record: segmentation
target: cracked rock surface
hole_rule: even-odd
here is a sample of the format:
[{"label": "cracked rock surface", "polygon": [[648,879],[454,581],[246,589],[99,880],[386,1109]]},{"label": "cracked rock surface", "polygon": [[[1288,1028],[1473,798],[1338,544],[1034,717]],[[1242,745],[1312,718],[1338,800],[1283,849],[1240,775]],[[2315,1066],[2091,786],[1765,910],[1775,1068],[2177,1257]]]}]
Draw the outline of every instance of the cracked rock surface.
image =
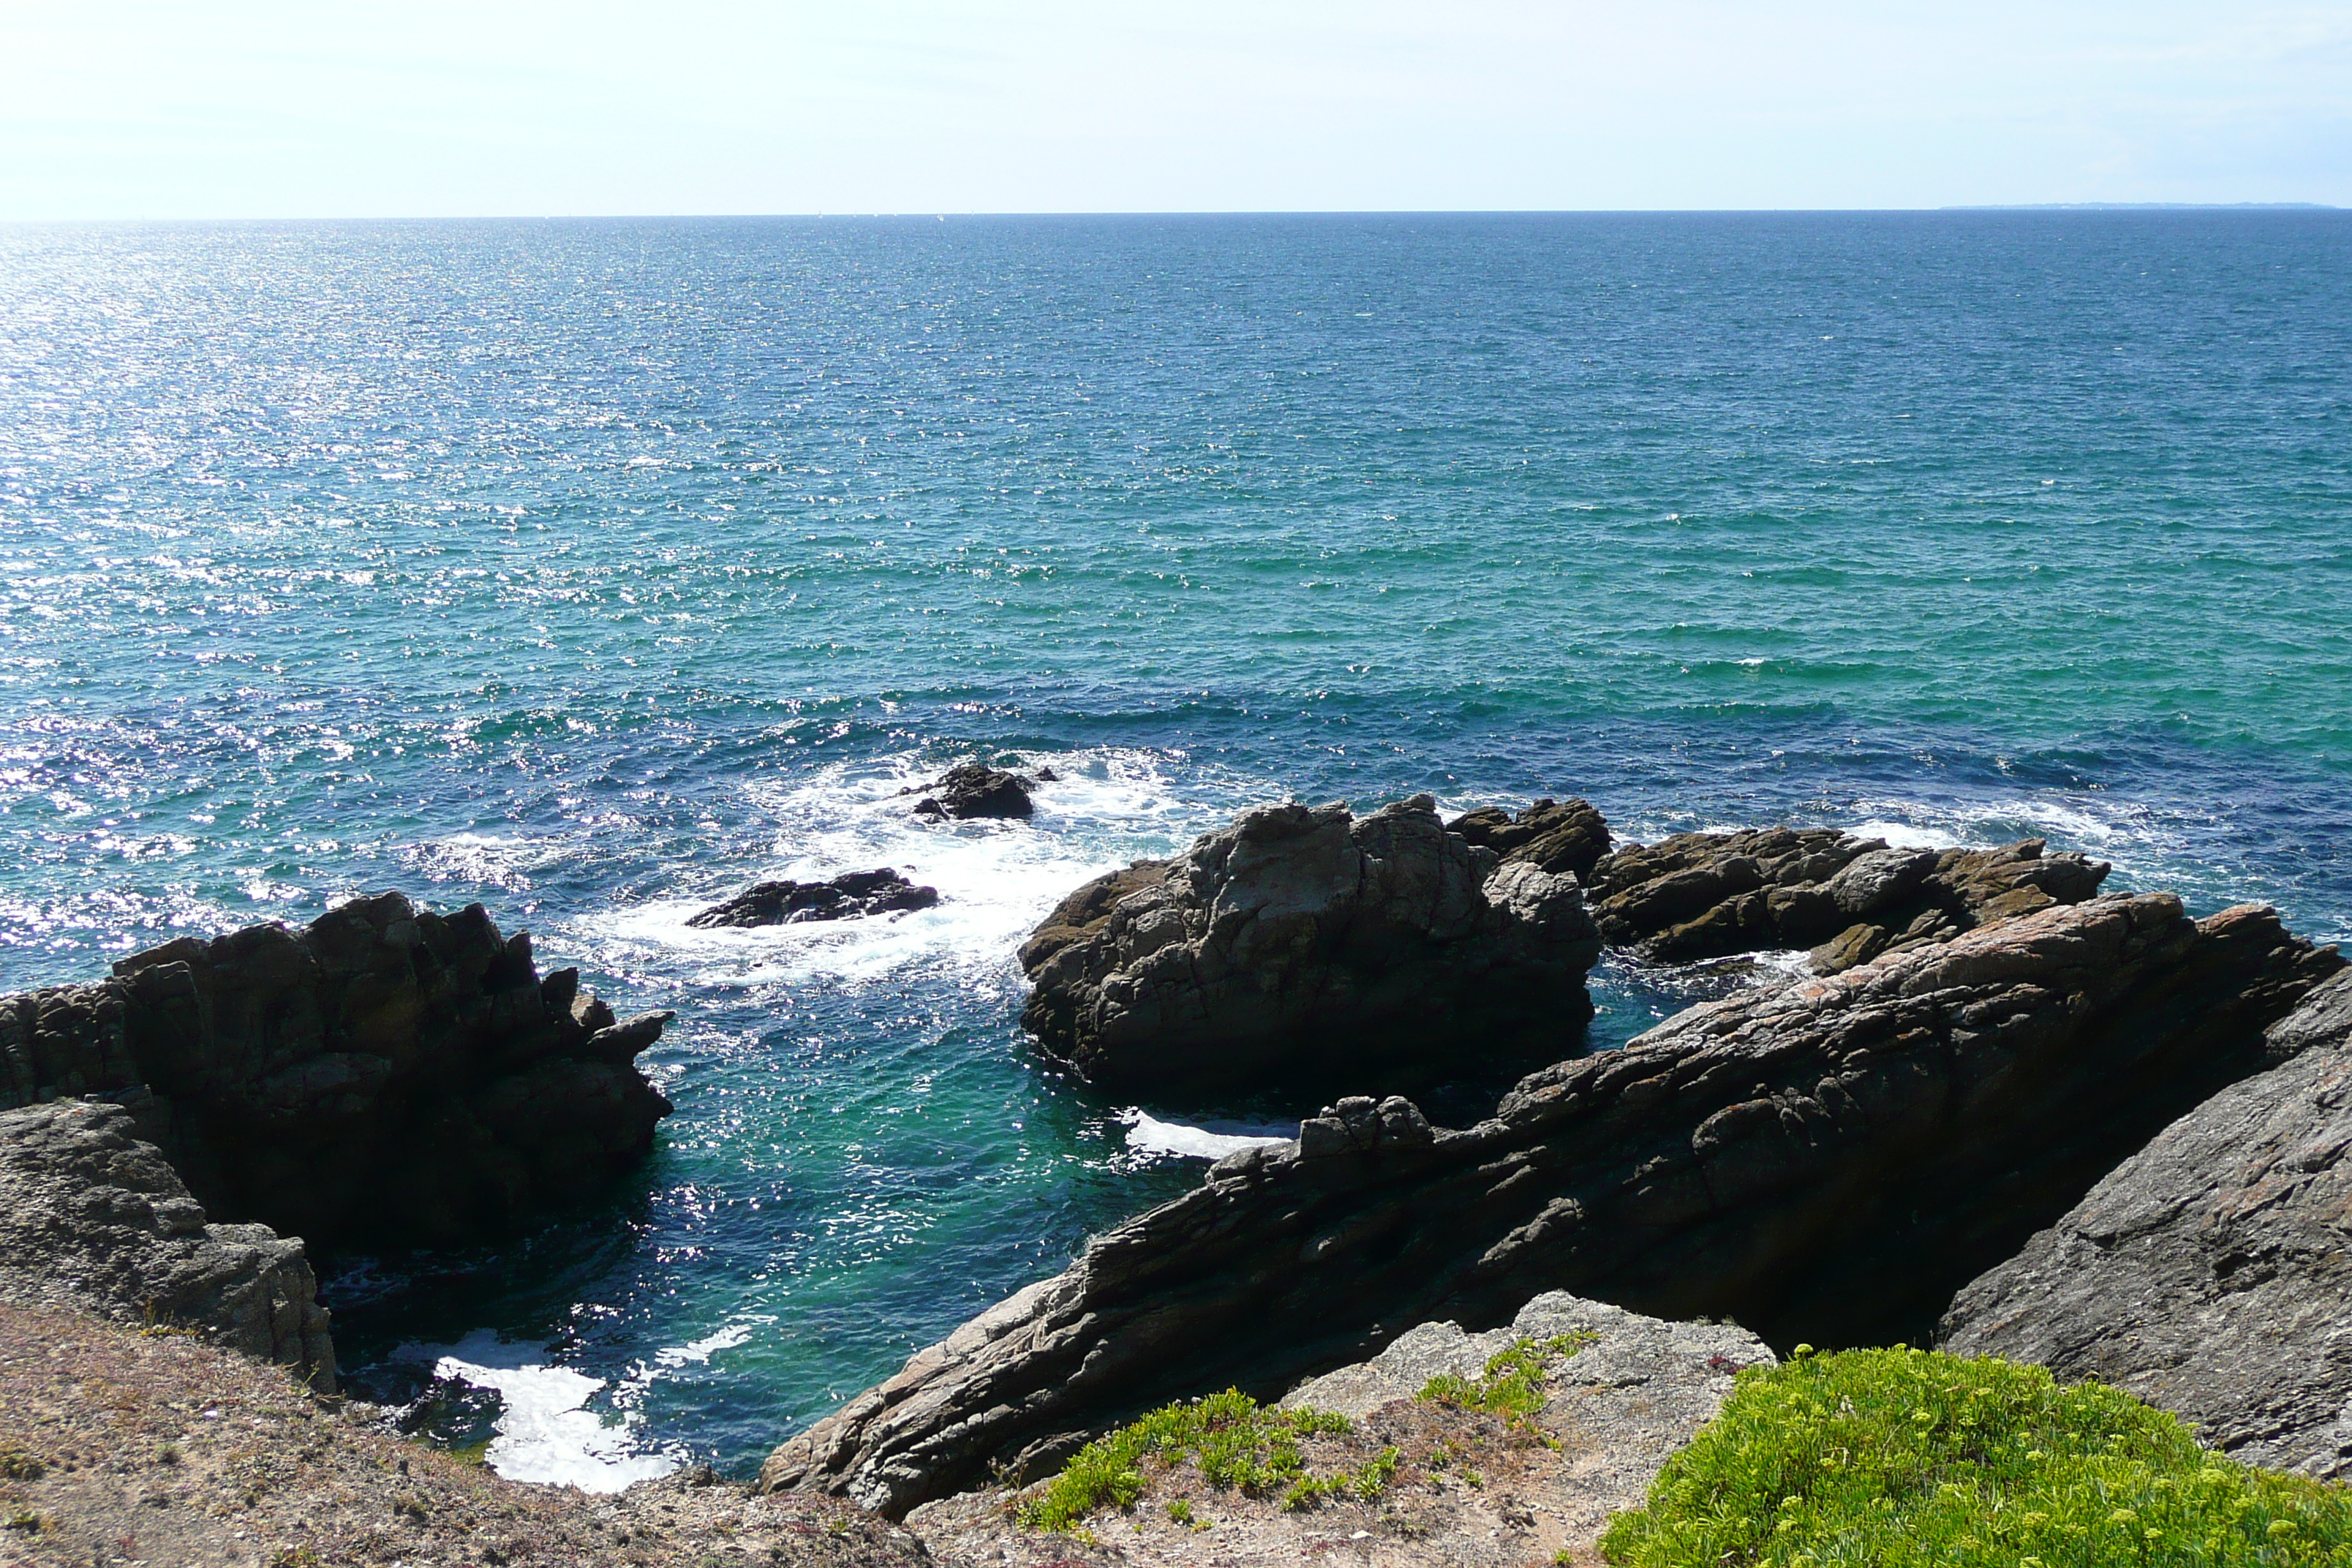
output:
[{"label": "cracked rock surface", "polygon": [[316,1280],[300,1240],[281,1238],[265,1226],[212,1224],[157,1147],[138,1138],[133,1113],[115,1105],[62,1101],[0,1113],[0,1298],[19,1305],[76,1307],[129,1323],[191,1331],[258,1361],[284,1365],[320,1393],[335,1388],[335,1362],[327,1312],[316,1301]]},{"label": "cracked rock surface", "polygon": [[1942,1325],[1947,1349],[2042,1363],[2064,1379],[2095,1377],[2190,1420],[2205,1443],[2246,1462],[2331,1479],[2352,1475],[2352,972],[2334,979],[2268,1033],[2279,1066],[2225,1089],[2171,1125],[2097,1184],[2077,1206],[1958,1294]]},{"label": "cracked rock surface", "polygon": [[1574,1048],[1591,1007],[1582,980],[1601,949],[1575,878],[1475,845],[1446,828],[1425,795],[1356,818],[1346,806],[1260,805],[1167,862],[1142,862],[1089,883],[1066,899],[1021,950],[1034,987],[1022,1019],[1045,1053],[1097,1085],[1134,1092],[1254,1090],[1281,1081],[1350,1089],[1399,1089],[1444,1081],[1512,1051]]},{"label": "cracked rock surface", "polygon": [[1664,1319],[1733,1316],[1775,1343],[1920,1341],[1956,1289],[2061,1215],[2118,1162],[2210,1093],[2265,1066],[2263,1033],[2344,963],[2291,936],[2270,910],[2246,905],[2193,921],[2169,894],[2140,894],[2053,905],[1827,977],[1797,979],[1681,1013],[1621,1050],[1561,1062],[1523,1079],[1490,1119],[1465,1131],[1429,1129],[1405,1100],[1350,1100],[1307,1121],[1297,1143],[1252,1148],[1218,1162],[1201,1188],[1097,1237],[1066,1272],[1020,1290],[774,1451],[762,1484],[836,1492],[894,1517],[1003,1469],[1018,1478],[1045,1472],[1096,1431],[1169,1398],[1228,1384],[1276,1393],[1319,1368],[1362,1359],[1413,1323],[1441,1318],[1486,1329],[1545,1289],[1603,1298]]}]

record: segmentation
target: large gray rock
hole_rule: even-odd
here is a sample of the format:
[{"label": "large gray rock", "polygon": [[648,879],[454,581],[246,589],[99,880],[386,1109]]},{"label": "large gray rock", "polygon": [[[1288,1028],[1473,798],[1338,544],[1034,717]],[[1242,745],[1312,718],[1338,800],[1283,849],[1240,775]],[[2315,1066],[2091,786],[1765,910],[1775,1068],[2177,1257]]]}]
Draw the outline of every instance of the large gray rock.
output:
[{"label": "large gray rock", "polygon": [[1426,795],[1356,819],[1343,805],[1258,806],[1168,862],[1145,862],[1086,885],[1060,906],[1021,951],[1034,987],[1023,1016],[1043,1051],[1097,1084],[1133,1092],[1248,1089],[1287,1079],[1347,1089],[1437,1083],[1538,1043],[1567,1051],[1591,1009],[1581,980],[1601,949],[1574,879],[1523,860],[1510,863],[1446,830]]},{"label": "large gray rock", "polygon": [[2284,1065],[2229,1087],[2177,1121],[2100,1182],[2081,1203],[1958,1294],[1942,1325],[1947,1348],[2043,1363],[2065,1379],[2095,1377],[2185,1417],[2206,1443],[2247,1462],[2333,1479],[2352,1475],[2352,973],[2326,984],[2268,1035]]},{"label": "large gray rock", "polygon": [[1887,952],[1925,947],[1990,922],[2093,897],[2110,868],[2075,854],[2046,855],[2043,840],[2029,839],[1996,849],[1900,849],[1832,830],[1778,827],[1727,833],[1685,833],[1647,847],[1632,845],[1601,858],[1585,877],[1597,926],[1606,942],[1657,963],[1687,962],[1764,950],[1811,949],[1816,973],[1835,973]]},{"label": "large gray rock", "polygon": [[287,1365],[323,1393],[335,1388],[335,1362],[328,1314],[315,1300],[316,1281],[300,1240],[282,1238],[265,1226],[208,1224],[203,1210],[157,1147],[138,1138],[135,1115],[118,1105],[59,1101],[0,1113],[0,1297],[18,1306],[76,1306],[131,1323],[194,1331],[257,1360]]},{"label": "large gray rock", "polygon": [[1522,1079],[1492,1119],[1466,1131],[1433,1130],[1406,1100],[1344,1101],[1304,1125],[1298,1144],[1253,1148],[1219,1162],[1202,1186],[1096,1239],[1065,1273],[1014,1294],[775,1451],[762,1484],[836,1491],[890,1514],[965,1487],[1000,1465],[1019,1477],[1066,1454],[1088,1433],[1152,1404],[1204,1387],[1283,1388],[1318,1367],[1363,1358],[1409,1324],[1444,1317],[1482,1330],[1540,1291],[1562,1289],[1669,1320],[1730,1315],[1775,1342],[1853,1343],[1922,1337],[1955,1289],[2075,1203],[2097,1178],[2190,1105],[2263,1064],[2263,1033],[2343,962],[2289,936],[2270,910],[2245,906],[2195,922],[2166,894],[2049,907],[1826,979],[1804,979],[1686,1011],[1620,1050],[1563,1062]]},{"label": "large gray rock", "polygon": [[580,992],[576,969],[537,975],[527,933],[505,939],[478,904],[443,918],[392,892],[343,904],[300,931],[264,924],[210,942],[186,938],[118,962],[110,980],[0,998],[0,1107],[146,1086],[161,1100],[158,1141],[212,1212],[328,1241],[463,1243],[569,1204],[642,1157],[669,1104],[633,1065],[672,1015],[653,1013],[622,1023],[602,1001]]},{"label": "large gray rock", "polygon": [[1611,847],[1612,835],[1601,812],[1586,801],[1574,797],[1563,803],[1545,796],[1515,814],[1496,806],[1474,808],[1446,824],[1449,831],[1464,837],[1471,846],[1493,849],[1504,864],[1525,861],[1553,874],[1571,876],[1582,883]]}]

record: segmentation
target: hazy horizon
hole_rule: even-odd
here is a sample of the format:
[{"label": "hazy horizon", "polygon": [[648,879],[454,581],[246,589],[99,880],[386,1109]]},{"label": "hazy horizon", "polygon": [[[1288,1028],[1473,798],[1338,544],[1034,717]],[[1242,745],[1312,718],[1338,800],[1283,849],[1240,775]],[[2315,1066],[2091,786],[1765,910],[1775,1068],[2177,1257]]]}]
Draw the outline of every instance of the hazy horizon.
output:
[{"label": "hazy horizon", "polygon": [[2033,6],[2007,0],[1958,17],[1911,17],[1843,0],[1810,0],[1771,13],[1688,0],[1643,11],[1491,0],[1434,14],[1391,0],[1356,5],[1211,3],[1106,15],[1061,0],[985,13],[945,0],[917,0],[849,15],[809,5],[691,0],[659,16],[597,0],[569,6],[431,0],[389,14],[235,0],[199,14],[154,0],[113,0],[61,12],[24,0],[0,0],[0,221],[979,214],[1902,210],[2084,204],[2352,204],[2352,5]]}]

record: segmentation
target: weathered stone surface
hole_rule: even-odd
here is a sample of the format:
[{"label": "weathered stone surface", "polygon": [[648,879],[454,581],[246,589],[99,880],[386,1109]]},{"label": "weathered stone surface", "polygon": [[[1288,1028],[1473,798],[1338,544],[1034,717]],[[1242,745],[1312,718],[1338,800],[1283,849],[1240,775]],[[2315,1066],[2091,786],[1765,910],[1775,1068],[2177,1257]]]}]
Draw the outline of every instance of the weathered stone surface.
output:
[{"label": "weathered stone surface", "polygon": [[1630,846],[1601,859],[1586,878],[1595,921],[1605,941],[1656,963],[1682,963],[1769,949],[1810,949],[1816,972],[1832,973],[1878,955],[1933,944],[1991,921],[2092,897],[2110,868],[2075,854],[2045,855],[2042,840],[2030,839],[1997,849],[1898,849],[1831,830],[1780,828],[1679,835],[1650,847]]},{"label": "weathered stone surface", "polygon": [[1144,862],[1086,885],[1056,910],[1022,951],[1034,987],[1023,1016],[1043,1051],[1094,1082],[1129,1091],[1212,1090],[1290,1081],[1355,1089],[1432,1084],[1535,1042],[1566,1051],[1591,1009],[1581,978],[1601,951],[1574,880],[1522,860],[1507,864],[1446,830],[1425,795],[1357,819],[1342,805],[1257,806],[1169,862]]},{"label": "weathered stone surface", "polygon": [[751,927],[841,920],[924,909],[940,902],[936,888],[914,885],[895,869],[887,868],[870,871],[845,873],[824,881],[803,883],[789,880],[766,881],[688,919],[688,925],[700,928]]},{"label": "weathered stone surface", "polygon": [[1580,884],[1590,876],[1596,863],[1611,848],[1611,834],[1600,810],[1580,798],[1559,803],[1548,797],[1538,800],[1516,815],[1497,806],[1478,807],[1455,818],[1446,826],[1471,845],[1494,850],[1504,864],[1525,860],[1551,874],[1573,876]]},{"label": "weathered stone surface", "polygon": [[264,1225],[212,1225],[159,1149],[137,1137],[137,1118],[117,1104],[58,1101],[0,1113],[0,1298],[18,1306],[78,1307],[124,1321],[194,1330],[257,1360],[287,1365],[323,1393],[335,1389],[335,1362],[328,1315],[315,1300],[316,1281],[300,1240],[282,1239]]},{"label": "weathered stone surface", "polygon": [[443,918],[392,892],[345,903],[300,931],[264,924],[210,942],[186,938],[118,962],[111,980],[0,998],[0,1102],[15,1104],[145,1085],[161,1100],[158,1141],[210,1211],[322,1242],[457,1242],[499,1232],[531,1215],[571,1204],[644,1155],[668,1104],[633,1065],[671,1015],[653,1013],[622,1023],[602,1001],[580,992],[575,969],[538,976],[526,933],[504,939],[478,904]]},{"label": "weathered stone surface", "polygon": [[2179,1415],[2198,1426],[2203,1441],[2246,1462],[2336,1479],[2352,1475],[2352,972],[2330,981],[2268,1035],[2282,1065],[2225,1089],[2179,1120],[2103,1179],[2076,1207],[1958,1293],[1942,1325],[1948,1349],[2042,1363],[2066,1379],[2095,1377]]},{"label": "weathered stone surface", "polygon": [[2245,906],[2193,922],[2169,895],[2141,895],[2051,907],[1829,978],[1805,978],[1686,1011],[1617,1051],[1566,1061],[1523,1079],[1489,1121],[1462,1131],[1422,1129],[1395,1104],[1355,1100],[1307,1123],[1300,1144],[1254,1148],[1220,1161],[1201,1188],[1099,1237],[1066,1271],[1012,1296],[774,1453],[763,1484],[834,1490],[890,1513],[963,1487],[998,1463],[1021,1472],[1135,1409],[1205,1386],[1282,1387],[1317,1367],[1360,1358],[1408,1325],[1435,1317],[1493,1326],[1540,1290],[1567,1289],[1665,1318],[1733,1316],[1771,1341],[1831,1344],[1920,1337],[1955,1289],[2068,1208],[2099,1176],[2190,1105],[2263,1064],[2263,1033],[2343,962],[2286,934],[2271,910]]},{"label": "weathered stone surface", "polygon": [[1032,782],[1020,775],[975,763],[957,765],[933,784],[922,787],[921,795],[912,809],[918,815],[946,819],[994,818],[1025,818],[1033,815]]},{"label": "weathered stone surface", "polygon": [[[1278,1489],[1255,1496],[1204,1485],[1191,1468],[1145,1468],[1143,1493],[1131,1511],[1097,1513],[1087,1543],[1023,1529],[1013,1517],[1029,1495],[995,1487],[925,1504],[906,1523],[945,1568],[1043,1568],[1076,1550],[1106,1568],[1196,1568],[1203,1563],[1281,1564],[1336,1561],[1374,1568],[1524,1568],[1539,1563],[1598,1564],[1595,1544],[1612,1513],[1639,1504],[1664,1462],[1720,1409],[1739,1367],[1773,1362],[1770,1350],[1732,1325],[1665,1322],[1556,1292],[1528,1302],[1506,1329],[1471,1334],[1450,1321],[1418,1324],[1375,1358],[1310,1382],[1282,1402],[1349,1415],[1349,1434],[1307,1439],[1302,1457],[1317,1474],[1356,1467],[1388,1449],[1397,1468],[1378,1501],[1328,1496],[1311,1508],[1285,1508]],[[1543,1360],[1545,1400],[1523,1425],[1507,1428],[1491,1415],[1416,1398],[1431,1376],[1480,1377],[1490,1357],[1522,1338],[1542,1345],[1573,1335],[1571,1352]],[[1181,1498],[1192,1522],[1171,1520],[1168,1504]]]}]

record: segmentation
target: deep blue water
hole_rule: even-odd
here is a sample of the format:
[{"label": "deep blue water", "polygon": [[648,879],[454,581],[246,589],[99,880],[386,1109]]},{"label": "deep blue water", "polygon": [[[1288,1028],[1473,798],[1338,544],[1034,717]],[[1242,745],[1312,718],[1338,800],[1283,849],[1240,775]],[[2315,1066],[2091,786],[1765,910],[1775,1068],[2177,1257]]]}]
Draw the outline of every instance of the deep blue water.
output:
[{"label": "deep blue water", "polygon": [[[2116,861],[2117,885],[2177,887],[2201,910],[2259,897],[2317,936],[2352,931],[2352,214],[2199,213],[886,220],[0,228],[0,950],[7,988],[96,973],[119,952],[397,885],[443,906],[478,900],[627,1008],[677,1006],[681,1020],[648,1060],[679,1106],[641,1183],[497,1255],[334,1261],[341,1342],[372,1387],[405,1396],[449,1346],[509,1393],[498,1460],[513,1473],[609,1480],[687,1452],[745,1471],[771,1444],[989,1301],[1058,1266],[1087,1233],[1198,1179],[1164,1129],[1034,1068],[1020,1045],[1018,938],[1070,886],[1271,795],[1377,802],[1430,788],[1451,805],[1584,793],[1628,835],[1790,820],[1979,844],[2035,833]],[[756,877],[894,864],[948,894],[938,910],[863,928],[698,933],[683,917]],[[894,791],[967,755],[1054,765],[1034,825],[917,826]],[[1621,1040],[1677,1003],[1676,981],[1607,973],[1596,1043]]]}]

